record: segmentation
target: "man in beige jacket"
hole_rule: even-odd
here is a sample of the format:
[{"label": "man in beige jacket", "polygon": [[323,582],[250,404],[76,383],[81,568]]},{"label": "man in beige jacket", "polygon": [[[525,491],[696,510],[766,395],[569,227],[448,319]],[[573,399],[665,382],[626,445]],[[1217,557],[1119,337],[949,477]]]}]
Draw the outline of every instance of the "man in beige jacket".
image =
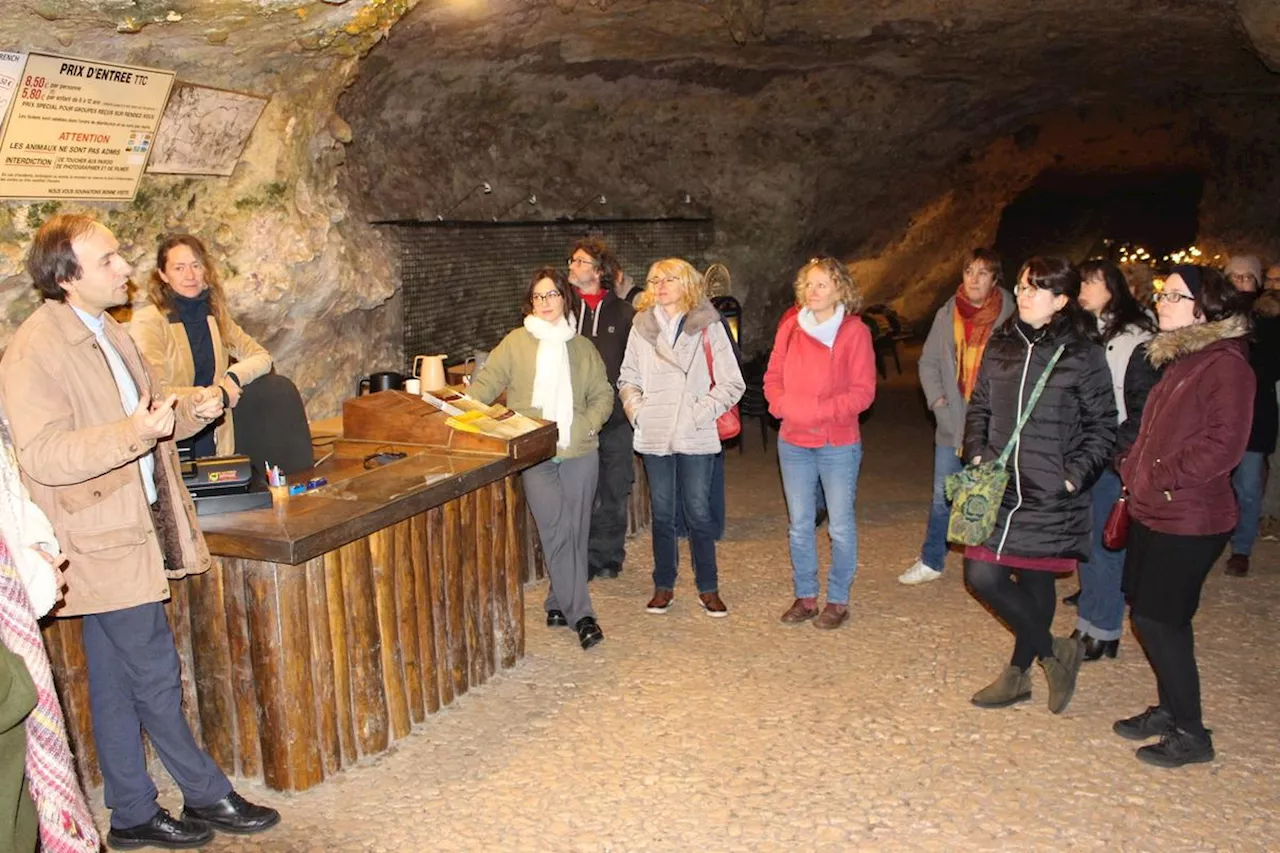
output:
[{"label": "man in beige jacket", "polygon": [[[174,440],[191,434],[222,414],[221,395],[214,389],[196,389],[182,397],[152,398],[158,383],[126,332],[105,311],[126,301],[130,268],[110,231],[87,216],[59,215],[46,222],[34,237],[26,267],[45,302],[21,325],[0,363],[0,387],[22,473],[33,499],[51,519],[67,559],[64,603],[55,616],[82,616],[95,744],[103,777],[106,805],[113,810],[108,845],[119,850],[140,847],[190,848],[212,840],[213,828],[236,833],[261,831],[279,822],[278,812],[245,801],[195,740],[182,714],[179,660],[162,604],[169,596],[168,578],[207,571],[211,562],[181,478]],[[148,776],[140,731],[144,729],[183,793],[186,807],[177,819],[157,805],[155,785]]]}]

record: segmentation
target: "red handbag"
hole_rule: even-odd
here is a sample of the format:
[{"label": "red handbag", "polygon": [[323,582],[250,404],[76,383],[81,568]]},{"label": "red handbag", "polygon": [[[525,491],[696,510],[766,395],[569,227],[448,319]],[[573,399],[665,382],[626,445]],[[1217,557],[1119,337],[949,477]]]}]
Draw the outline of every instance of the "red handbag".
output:
[{"label": "red handbag", "polygon": [[1121,496],[1113,505],[1105,522],[1102,534],[1102,543],[1105,548],[1114,551],[1120,551],[1126,547],[1130,521],[1130,516],[1127,501],[1127,493],[1123,491]]},{"label": "red handbag", "polygon": [[[737,437],[741,431],[741,420],[738,404],[734,405],[717,419],[716,423],[719,440],[724,441]],[[711,389],[715,388],[715,384],[712,352],[707,329],[704,329],[702,335],[703,346],[706,359]]]}]

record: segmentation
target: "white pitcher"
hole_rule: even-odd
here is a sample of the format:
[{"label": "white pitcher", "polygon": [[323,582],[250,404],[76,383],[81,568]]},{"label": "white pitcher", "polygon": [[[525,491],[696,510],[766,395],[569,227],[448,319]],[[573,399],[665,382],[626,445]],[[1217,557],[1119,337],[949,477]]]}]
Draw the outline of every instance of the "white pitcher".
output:
[{"label": "white pitcher", "polygon": [[438,355],[419,355],[414,357],[412,374],[420,379],[422,391],[436,391],[444,388],[446,384],[444,365],[445,354]]}]

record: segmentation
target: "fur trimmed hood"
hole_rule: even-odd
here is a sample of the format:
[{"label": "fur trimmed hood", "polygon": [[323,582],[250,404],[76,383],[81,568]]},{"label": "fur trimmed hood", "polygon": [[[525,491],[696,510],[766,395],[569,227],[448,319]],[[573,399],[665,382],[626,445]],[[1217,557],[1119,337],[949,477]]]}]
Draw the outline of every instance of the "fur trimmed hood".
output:
[{"label": "fur trimmed hood", "polygon": [[1176,360],[1202,350],[1219,341],[1244,338],[1250,334],[1250,325],[1245,315],[1233,315],[1222,320],[1189,326],[1157,334],[1149,343],[1147,349],[1148,359],[1153,366],[1162,367]]},{"label": "fur trimmed hood", "polygon": [[[720,314],[710,301],[704,299],[692,308],[686,315],[682,333],[696,336],[709,326],[720,321]],[[633,328],[652,345],[656,345],[659,334],[659,324],[653,313],[663,308],[655,305],[651,309],[637,313],[633,320]]]}]

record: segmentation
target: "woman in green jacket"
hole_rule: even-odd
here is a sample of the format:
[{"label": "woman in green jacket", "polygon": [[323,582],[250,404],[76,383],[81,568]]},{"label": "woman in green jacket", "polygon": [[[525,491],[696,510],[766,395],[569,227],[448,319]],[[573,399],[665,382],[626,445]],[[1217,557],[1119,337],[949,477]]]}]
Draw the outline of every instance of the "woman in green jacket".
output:
[{"label": "woman in green jacket", "polygon": [[508,406],[522,414],[554,421],[558,426],[557,456],[525,470],[521,477],[541,541],[551,585],[545,603],[548,627],[573,625],[585,650],[604,640],[588,592],[588,534],[598,474],[597,434],[614,409],[614,390],[607,379],[604,364],[591,340],[578,336],[566,317],[573,316],[577,295],[561,270],[546,267],[535,272],[525,293],[523,326],[510,332],[491,354],[469,388],[468,395],[487,404],[506,391]]}]

